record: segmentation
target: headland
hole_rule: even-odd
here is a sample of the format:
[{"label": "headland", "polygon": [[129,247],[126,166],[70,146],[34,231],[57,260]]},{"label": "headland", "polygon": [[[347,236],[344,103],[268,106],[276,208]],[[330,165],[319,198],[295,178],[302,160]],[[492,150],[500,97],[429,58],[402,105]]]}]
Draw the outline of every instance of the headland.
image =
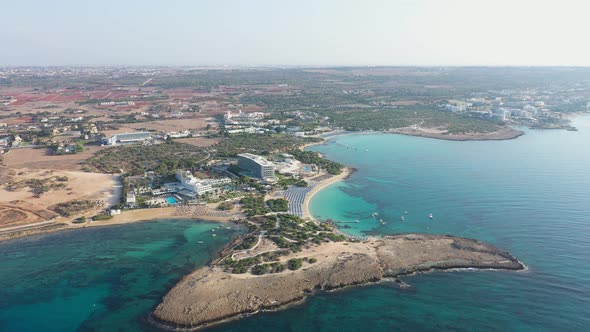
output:
[{"label": "headland", "polygon": [[446,130],[434,128],[425,128],[417,126],[412,126],[408,127],[398,128],[387,131],[389,132],[399,134],[422,137],[455,141],[470,141],[493,140],[508,140],[517,138],[525,134],[524,132],[510,127],[503,127],[498,130],[489,132],[471,132],[456,134],[449,134]]},{"label": "headland", "polygon": [[302,301],[308,296],[322,290],[332,290],[357,285],[362,285],[381,281],[385,278],[396,278],[400,276],[435,270],[447,270],[460,268],[514,270],[523,270],[524,266],[512,255],[493,246],[469,239],[444,235],[404,234],[379,238],[372,238],[362,242],[334,242],[308,246],[303,251],[285,256],[280,260],[301,259],[307,262],[299,270],[262,275],[227,273],[221,265],[214,264],[200,268],[180,281],[164,298],[151,315],[154,321],[162,327],[173,329],[197,329],[267,310],[277,310]]}]

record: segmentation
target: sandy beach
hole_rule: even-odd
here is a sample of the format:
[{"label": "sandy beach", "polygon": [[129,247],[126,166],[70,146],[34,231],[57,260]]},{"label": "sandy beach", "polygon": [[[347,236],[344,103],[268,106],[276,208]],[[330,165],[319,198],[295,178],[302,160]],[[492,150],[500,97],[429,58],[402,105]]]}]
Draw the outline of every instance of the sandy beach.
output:
[{"label": "sandy beach", "polygon": [[176,218],[189,219],[213,221],[226,223],[232,220],[233,216],[218,216],[207,214],[198,215],[188,214],[185,215],[178,212],[177,207],[163,207],[159,208],[140,209],[132,210],[125,210],[119,215],[115,215],[112,219],[101,221],[87,223],[85,227],[104,226],[131,223],[141,221],[146,221],[158,219]]},{"label": "sandy beach", "polygon": [[302,207],[303,217],[315,220],[311,214],[309,210],[309,205],[313,196],[330,185],[343,180],[347,178],[347,177],[351,175],[353,170],[351,168],[345,167],[341,174],[333,176],[327,179],[321,181],[314,186],[312,190],[309,191],[305,197]]},{"label": "sandy beach", "polygon": [[164,207],[160,208],[141,209],[131,210],[125,210],[119,215],[115,215],[112,219],[97,221],[93,221],[89,220],[84,223],[74,223],[72,218],[59,217],[48,221],[43,221],[13,229],[9,228],[4,229],[0,229],[0,241],[9,240],[27,236],[36,235],[71,229],[91,227],[100,227],[156,220],[161,219],[178,219],[201,220],[228,223],[240,216],[236,214],[225,216],[208,213],[197,214],[195,213],[179,213],[176,207]]}]

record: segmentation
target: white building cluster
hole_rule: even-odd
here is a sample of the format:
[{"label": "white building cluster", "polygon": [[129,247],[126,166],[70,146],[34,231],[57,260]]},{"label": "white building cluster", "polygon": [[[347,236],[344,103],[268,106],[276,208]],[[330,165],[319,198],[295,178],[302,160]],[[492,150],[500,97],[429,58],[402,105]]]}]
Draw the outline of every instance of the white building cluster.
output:
[{"label": "white building cluster", "polygon": [[227,178],[201,179],[196,178],[188,171],[180,171],[176,173],[176,178],[180,183],[180,187],[189,191],[197,195],[201,195],[219,188],[231,183],[231,179]]},{"label": "white building cluster", "polygon": [[188,130],[183,130],[185,131],[177,132],[170,132],[166,133],[166,136],[172,138],[183,138],[191,136],[191,132]]},{"label": "white building cluster", "polygon": [[103,144],[108,145],[121,145],[138,144],[142,144],[152,140],[152,135],[148,132],[134,132],[132,133],[123,133],[114,135],[109,138],[103,140]]},{"label": "white building cluster", "polygon": [[277,172],[284,175],[297,177],[296,176],[301,176],[303,164],[299,161],[295,159],[292,155],[286,153],[282,154],[283,160],[275,163],[275,167]]},{"label": "white building cluster", "polygon": [[103,102],[99,103],[99,106],[134,106],[136,105],[134,101],[109,101],[107,102]]},{"label": "white building cluster", "polygon": [[452,112],[464,112],[471,108],[473,105],[472,103],[460,100],[449,100],[446,104],[442,105],[442,110]]},{"label": "white building cluster", "polygon": [[229,110],[224,116],[224,127],[227,132],[231,134],[234,133],[262,133],[268,131],[268,129],[260,128],[268,123],[262,121],[267,114],[260,112],[244,113],[239,109],[238,113],[233,113]]}]

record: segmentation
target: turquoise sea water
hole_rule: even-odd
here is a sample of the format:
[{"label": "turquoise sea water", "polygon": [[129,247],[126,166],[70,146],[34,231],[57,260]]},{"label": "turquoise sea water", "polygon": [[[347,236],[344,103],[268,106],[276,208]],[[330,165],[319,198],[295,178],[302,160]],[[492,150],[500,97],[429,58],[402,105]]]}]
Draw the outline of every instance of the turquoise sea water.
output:
[{"label": "turquoise sea water", "polygon": [[204,264],[236,234],[235,230],[216,229],[217,236],[213,238],[211,229],[217,227],[218,223],[198,222],[186,220],[160,220],[151,222],[61,232],[0,243],[0,331],[136,331],[153,329],[146,321],[147,315],[167,291],[184,275]]},{"label": "turquoise sea water", "polygon": [[[403,278],[414,287],[404,291],[385,284],[320,294],[308,299],[306,304],[281,312],[261,314],[242,321],[221,326],[218,331],[288,330],[293,331],[428,331],[586,331],[590,325],[590,116],[581,116],[575,122],[579,132],[526,130],[526,135],[511,141],[459,142],[386,134],[344,136],[332,139],[328,144],[311,148],[327,157],[359,169],[348,180],[331,186],[314,196],[310,209],[315,216],[343,221],[359,220],[359,223],[342,223],[343,230],[351,234],[385,234],[405,232],[423,232],[459,235],[487,241],[511,252],[529,266],[528,272],[442,272]],[[385,226],[370,216],[377,211]]]},{"label": "turquoise sea water", "polygon": [[[492,243],[511,252],[529,266],[527,272],[441,272],[403,278],[412,288],[401,290],[387,283],[314,295],[304,304],[280,312],[264,313],[216,327],[213,331],[428,331],[586,331],[590,325],[590,148],[590,116],[581,116],[574,121],[580,132],[554,131],[531,131],[516,140],[491,142],[454,142],[395,135],[357,135],[334,138],[327,144],[312,149],[358,169],[351,177],[316,194],[311,204],[312,213],[318,217],[359,223],[341,223],[342,230],[352,234],[385,234],[405,232],[443,233],[471,237]],[[204,264],[234,233],[223,231],[213,239],[210,231],[216,224],[168,220],[60,233],[0,243],[0,331],[122,331],[153,330],[145,321],[146,315],[174,282],[197,266]],[[387,223],[383,226],[370,216],[375,211]]]}]

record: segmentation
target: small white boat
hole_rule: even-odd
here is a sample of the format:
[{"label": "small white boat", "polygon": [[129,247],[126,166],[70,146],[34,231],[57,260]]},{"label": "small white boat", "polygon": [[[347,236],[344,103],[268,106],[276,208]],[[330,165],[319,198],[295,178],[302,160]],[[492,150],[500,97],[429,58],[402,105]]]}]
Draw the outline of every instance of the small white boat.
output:
[{"label": "small white boat", "polygon": [[212,237],[216,237],[217,234],[212,234]]},{"label": "small white boat", "polygon": [[199,244],[203,244],[205,242],[201,241],[196,242]]},{"label": "small white boat", "polygon": [[433,214],[429,214],[429,219],[433,219]]},{"label": "small white boat", "polygon": [[408,211],[405,211],[405,214],[408,214]]},{"label": "small white boat", "polygon": [[401,218],[401,221],[404,221],[405,219],[403,215]]}]

